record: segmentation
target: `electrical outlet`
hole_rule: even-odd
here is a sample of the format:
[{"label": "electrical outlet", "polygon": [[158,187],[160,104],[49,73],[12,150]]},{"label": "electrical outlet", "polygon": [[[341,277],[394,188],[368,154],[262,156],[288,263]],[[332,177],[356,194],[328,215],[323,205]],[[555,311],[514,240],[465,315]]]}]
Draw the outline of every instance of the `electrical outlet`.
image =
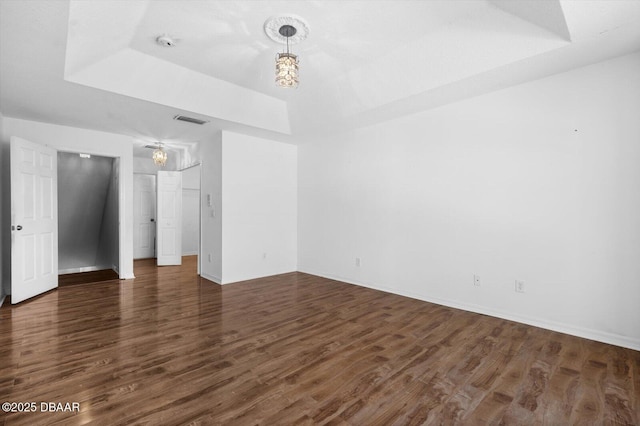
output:
[{"label": "electrical outlet", "polygon": [[361,259],[358,257],[356,257],[355,260],[355,265],[356,267],[360,267],[361,265]]},{"label": "electrical outlet", "polygon": [[479,287],[481,285],[480,278],[478,275],[474,275],[474,285]]},{"label": "electrical outlet", "polygon": [[262,255],[262,259],[265,260],[267,258],[267,254],[265,251]]},{"label": "electrical outlet", "polygon": [[210,252],[208,255],[208,262],[211,263],[212,261],[212,256]]},{"label": "electrical outlet", "polygon": [[525,293],[525,283],[524,281],[516,280],[515,283],[515,291],[519,293]]}]

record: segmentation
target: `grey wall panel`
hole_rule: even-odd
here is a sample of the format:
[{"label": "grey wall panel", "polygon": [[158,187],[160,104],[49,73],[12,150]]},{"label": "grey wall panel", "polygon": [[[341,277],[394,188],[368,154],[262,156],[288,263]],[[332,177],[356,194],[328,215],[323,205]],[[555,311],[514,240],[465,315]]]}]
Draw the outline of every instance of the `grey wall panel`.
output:
[{"label": "grey wall panel", "polygon": [[112,171],[105,201],[103,217],[100,233],[100,237],[96,263],[98,267],[109,269],[119,270],[119,192],[119,168],[120,158],[115,158],[112,164]]}]

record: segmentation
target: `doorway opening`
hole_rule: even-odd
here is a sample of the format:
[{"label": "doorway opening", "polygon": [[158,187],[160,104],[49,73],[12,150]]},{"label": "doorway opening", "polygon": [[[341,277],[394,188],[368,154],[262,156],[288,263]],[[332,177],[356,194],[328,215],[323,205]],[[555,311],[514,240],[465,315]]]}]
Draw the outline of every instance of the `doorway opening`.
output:
[{"label": "doorway opening", "polygon": [[[190,258],[189,263],[197,264],[197,273],[200,273],[201,217],[201,168],[200,163],[179,171],[181,178],[181,187],[175,201],[180,203],[180,216],[179,231],[175,234],[180,236],[179,249],[179,256],[186,260]],[[134,230],[133,235],[135,260],[150,259],[156,259],[158,254],[157,242],[158,204],[158,179],[155,174],[141,173],[134,173]],[[146,263],[136,262],[141,265]]]},{"label": "doorway opening", "polygon": [[118,279],[120,266],[119,229],[120,196],[119,191],[120,159],[100,156],[67,152],[57,152],[58,190],[58,262],[59,284],[102,281],[108,279]]}]

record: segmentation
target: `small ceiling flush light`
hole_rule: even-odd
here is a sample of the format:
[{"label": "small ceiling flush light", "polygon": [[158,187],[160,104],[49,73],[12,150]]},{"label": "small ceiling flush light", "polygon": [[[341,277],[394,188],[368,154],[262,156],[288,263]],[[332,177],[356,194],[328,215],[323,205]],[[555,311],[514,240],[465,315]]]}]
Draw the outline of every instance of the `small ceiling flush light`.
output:
[{"label": "small ceiling flush light", "polygon": [[156,166],[164,166],[166,163],[168,158],[167,153],[167,152],[163,150],[162,145],[163,144],[159,143],[157,148],[153,151],[152,158]]},{"label": "small ceiling flush light", "polygon": [[279,87],[292,88],[297,88],[299,81],[298,75],[299,63],[297,56],[289,52],[289,38],[295,35],[297,31],[296,28],[290,25],[284,25],[280,27],[279,32],[282,36],[286,38],[286,53],[278,53],[276,59],[276,83]]}]

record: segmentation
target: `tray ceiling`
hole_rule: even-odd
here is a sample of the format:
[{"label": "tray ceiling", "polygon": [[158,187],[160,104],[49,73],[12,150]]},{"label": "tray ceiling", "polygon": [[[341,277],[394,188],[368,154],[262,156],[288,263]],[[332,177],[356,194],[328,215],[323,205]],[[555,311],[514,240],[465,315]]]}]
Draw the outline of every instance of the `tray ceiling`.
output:
[{"label": "tray ceiling", "polygon": [[[159,1],[32,1],[1,1],[0,76],[0,108],[4,115],[121,133],[148,140],[166,139],[191,143],[205,139],[223,128],[295,143],[304,138],[371,124],[513,85],[640,49],[640,1],[599,1],[581,2],[560,0],[378,1]],[[262,26],[269,17],[289,14],[303,17],[309,25],[309,36],[291,49],[301,58],[300,87],[294,90],[276,88],[274,82],[274,57],[283,48],[267,37]],[[195,126],[171,120],[178,113],[210,121],[206,126]],[[163,47],[154,40],[164,33],[177,41],[174,47]]]}]

